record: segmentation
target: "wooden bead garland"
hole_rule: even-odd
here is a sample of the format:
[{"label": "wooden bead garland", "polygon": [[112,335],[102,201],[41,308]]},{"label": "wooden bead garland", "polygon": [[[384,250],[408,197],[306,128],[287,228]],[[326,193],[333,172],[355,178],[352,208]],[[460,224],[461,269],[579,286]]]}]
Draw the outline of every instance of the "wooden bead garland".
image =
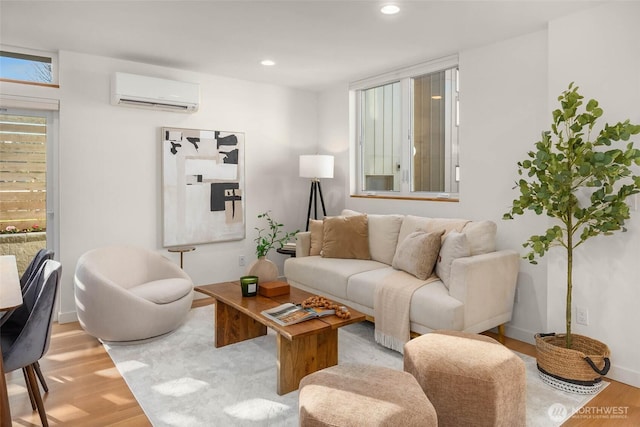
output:
[{"label": "wooden bead garland", "polygon": [[351,317],[351,313],[350,313],[345,306],[340,306],[328,299],[323,296],[313,296],[304,300],[301,304],[304,308],[314,307],[319,308],[330,309],[335,310],[335,315],[342,319],[347,319]]}]

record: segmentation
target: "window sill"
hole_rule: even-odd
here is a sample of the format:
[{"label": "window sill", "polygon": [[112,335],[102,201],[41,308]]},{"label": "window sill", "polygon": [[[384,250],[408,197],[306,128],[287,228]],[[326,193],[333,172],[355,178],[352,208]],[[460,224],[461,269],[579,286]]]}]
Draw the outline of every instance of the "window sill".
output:
[{"label": "window sill", "polygon": [[37,86],[55,88],[59,88],[59,86],[60,85],[51,83],[35,82],[22,80],[8,79],[4,78],[0,78],[0,81],[4,82],[21,84]]},{"label": "window sill", "polygon": [[424,196],[399,196],[384,194],[353,194],[349,196],[352,198],[379,199],[398,200],[426,201],[445,202],[459,202],[459,197],[446,197]]}]

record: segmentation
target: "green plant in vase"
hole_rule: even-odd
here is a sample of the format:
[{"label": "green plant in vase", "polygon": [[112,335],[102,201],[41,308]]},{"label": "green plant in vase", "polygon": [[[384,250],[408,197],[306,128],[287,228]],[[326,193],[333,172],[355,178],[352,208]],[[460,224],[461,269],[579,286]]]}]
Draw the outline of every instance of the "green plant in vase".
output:
[{"label": "green plant in vase", "polygon": [[292,232],[284,232],[281,228],[285,226],[272,219],[269,211],[257,215],[258,219],[265,218],[267,221],[267,227],[263,228],[255,227],[259,235],[254,240],[256,243],[256,254],[258,258],[265,257],[271,249],[275,247],[278,249],[283,247],[286,242],[295,237],[299,230]]},{"label": "green plant in vase", "polygon": [[282,248],[287,241],[295,236],[298,231],[290,232],[286,232],[282,230],[284,225],[272,219],[269,211],[257,215],[259,219],[266,219],[267,223],[267,227],[255,227],[258,234],[254,240],[256,244],[256,254],[258,259],[249,266],[248,273],[253,276],[257,276],[260,283],[275,281],[279,275],[278,268],[274,263],[266,258],[270,250],[274,248]]},{"label": "green plant in vase", "polygon": [[522,177],[517,184],[520,194],[503,218],[510,219],[529,210],[557,219],[561,223],[546,230],[544,234],[532,236],[522,245],[531,249],[526,258],[532,263],[536,264],[536,257],[542,257],[553,245],[567,249],[566,347],[571,348],[571,307],[573,259],[573,251],[590,238],[602,234],[608,235],[619,230],[624,230],[624,221],[630,218],[630,211],[626,201],[627,197],[640,191],[640,177],[632,174],[631,164],[640,165],[640,150],[636,149],[631,141],[621,148],[614,147],[613,142],[628,141],[632,135],[640,133],[640,125],[633,125],[628,120],[611,125],[607,124],[594,136],[591,132],[603,111],[593,99],[581,110],[583,96],[578,93],[578,87],[572,85],[558,99],[562,107],[553,111],[553,121],[550,131],[543,132],[542,139],[535,144],[536,149],[528,153],[529,159],[518,162],[518,172]]},{"label": "green plant in vase", "polygon": [[[629,141],[632,135],[640,134],[640,126],[631,124],[629,120],[611,125],[607,123],[598,131],[593,131],[598,119],[604,114],[596,100],[591,99],[584,105],[583,96],[579,94],[578,87],[572,83],[558,98],[561,107],[553,111],[553,120],[550,131],[543,132],[541,140],[535,143],[535,150],[529,151],[527,159],[518,163],[518,173],[521,177],[516,186],[520,194],[514,201],[509,211],[504,215],[504,219],[512,219],[516,215],[522,215],[528,210],[554,218],[558,223],[550,227],[542,234],[533,235],[522,245],[530,250],[524,258],[536,265],[536,258],[544,256],[551,247],[562,247],[566,252],[566,333],[564,337],[564,347],[571,350],[574,346],[572,327],[573,251],[591,238],[600,235],[609,235],[624,228],[625,220],[630,219],[630,210],[625,199],[640,192],[640,176],[634,175],[632,165],[640,165],[640,151]],[[608,348],[606,348],[605,368],[599,370],[606,373],[608,369]]]}]

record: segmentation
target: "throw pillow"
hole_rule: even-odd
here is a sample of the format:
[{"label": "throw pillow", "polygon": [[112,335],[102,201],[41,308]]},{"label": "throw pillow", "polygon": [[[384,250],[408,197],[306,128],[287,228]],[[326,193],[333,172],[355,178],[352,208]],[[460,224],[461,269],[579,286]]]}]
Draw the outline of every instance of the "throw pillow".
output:
[{"label": "throw pillow", "polygon": [[398,235],[403,219],[403,215],[380,215],[368,214],[369,230],[369,242],[371,257],[372,260],[391,265],[397,245]]},{"label": "throw pillow", "polygon": [[368,237],[368,223],[367,214],[362,215],[327,217],[323,219],[323,234],[322,249],[321,256],[329,258],[371,259],[370,255]]},{"label": "throw pillow", "polygon": [[343,209],[341,213],[342,216],[348,216],[363,215],[363,213],[361,212],[356,211],[348,209]]},{"label": "throw pillow", "polygon": [[399,244],[392,262],[392,267],[409,273],[421,280],[426,280],[432,273],[440,250],[441,240],[444,230],[441,231],[428,233],[420,231],[411,233]]},{"label": "throw pillow", "polygon": [[497,225],[492,221],[487,220],[483,221],[474,221],[467,224],[462,231],[462,232],[466,234],[470,245],[471,255],[477,255],[495,251],[495,244],[497,229]]},{"label": "throw pillow", "polygon": [[310,237],[310,243],[311,241],[310,250],[310,255],[319,255],[321,254],[323,239],[323,221],[321,220],[310,219],[309,223]]},{"label": "throw pillow", "polygon": [[466,235],[452,230],[444,239],[441,246],[440,253],[435,269],[437,275],[448,290],[451,274],[451,266],[453,261],[458,258],[471,256],[470,246]]},{"label": "throw pillow", "polygon": [[[404,215],[371,214],[367,214],[369,230],[369,247],[372,260],[391,265],[396,249],[398,241],[398,234],[403,221]],[[348,209],[343,209],[341,215],[347,216],[362,215],[362,213]]]}]

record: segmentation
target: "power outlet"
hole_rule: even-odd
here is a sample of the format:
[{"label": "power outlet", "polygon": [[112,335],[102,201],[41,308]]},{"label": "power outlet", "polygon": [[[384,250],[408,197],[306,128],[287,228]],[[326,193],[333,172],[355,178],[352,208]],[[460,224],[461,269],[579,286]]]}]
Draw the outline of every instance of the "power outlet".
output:
[{"label": "power outlet", "polygon": [[577,307],[576,314],[576,322],[581,325],[588,326],[589,322],[588,309],[583,307]]},{"label": "power outlet", "polygon": [[238,259],[238,265],[241,267],[245,266],[246,262],[245,257],[244,255],[240,255]]}]

